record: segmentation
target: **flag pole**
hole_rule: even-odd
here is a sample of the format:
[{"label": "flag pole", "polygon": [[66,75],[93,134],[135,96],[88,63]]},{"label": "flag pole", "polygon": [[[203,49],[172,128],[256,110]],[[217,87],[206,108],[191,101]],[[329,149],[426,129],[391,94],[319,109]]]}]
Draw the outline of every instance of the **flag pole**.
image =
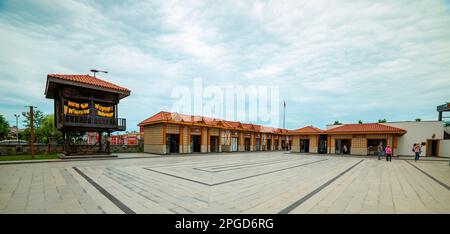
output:
[{"label": "flag pole", "polygon": [[283,120],[283,129],[285,129],[285,113],[286,107],[286,103],[283,99],[284,105]]}]

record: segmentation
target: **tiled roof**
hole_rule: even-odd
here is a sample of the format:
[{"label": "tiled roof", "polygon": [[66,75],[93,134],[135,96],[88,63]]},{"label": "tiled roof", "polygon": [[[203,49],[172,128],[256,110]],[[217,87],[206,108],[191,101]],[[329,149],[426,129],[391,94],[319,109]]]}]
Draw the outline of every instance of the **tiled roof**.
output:
[{"label": "tiled roof", "polygon": [[322,130],[313,126],[307,126],[305,127],[293,130],[290,130],[289,133],[298,134],[313,134],[322,132]]},{"label": "tiled roof", "polygon": [[126,88],[122,87],[106,81],[89,75],[76,75],[56,74],[50,74],[46,77],[51,78],[59,79],[69,81],[86,84],[95,86],[105,88],[113,89],[121,91],[130,92],[130,90]]},{"label": "tiled roof", "polygon": [[341,126],[330,129],[323,131],[326,133],[348,133],[352,132],[358,133],[377,132],[381,132],[386,133],[384,132],[395,133],[404,133],[407,131],[406,130],[399,128],[382,124],[380,123],[365,123],[361,124],[345,124]]},{"label": "tiled roof", "polygon": [[251,124],[252,123],[242,123],[238,121],[230,121],[200,116],[185,115],[183,114],[162,111],[146,119],[138,124],[140,126],[162,122],[168,121],[190,123],[195,123],[204,124],[208,126],[223,127],[233,129],[243,129],[249,131],[258,131],[277,134],[289,132],[285,129],[282,129]]}]

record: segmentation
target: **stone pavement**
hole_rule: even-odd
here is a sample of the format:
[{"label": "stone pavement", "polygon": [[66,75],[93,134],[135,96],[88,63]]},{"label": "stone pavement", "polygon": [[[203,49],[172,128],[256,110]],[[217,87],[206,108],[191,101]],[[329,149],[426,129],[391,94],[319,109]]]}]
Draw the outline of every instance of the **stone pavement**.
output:
[{"label": "stone pavement", "polygon": [[[0,213],[450,213],[450,168],[447,161],[422,161],[396,160],[390,162],[368,158],[323,156],[303,154],[289,154],[282,152],[259,152],[257,153],[229,153],[204,155],[152,157],[148,154],[125,155],[126,159],[99,160],[25,164],[0,165]],[[140,155],[146,156],[142,158],[132,157]]]}]

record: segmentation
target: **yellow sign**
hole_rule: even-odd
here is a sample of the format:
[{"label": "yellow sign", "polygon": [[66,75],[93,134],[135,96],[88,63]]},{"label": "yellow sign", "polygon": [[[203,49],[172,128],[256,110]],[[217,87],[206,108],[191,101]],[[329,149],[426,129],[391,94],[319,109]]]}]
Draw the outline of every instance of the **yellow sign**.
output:
[{"label": "yellow sign", "polygon": [[96,109],[102,112],[112,112],[114,110],[113,107],[114,106],[101,106],[100,104],[96,104],[94,105]]},{"label": "yellow sign", "polygon": [[109,113],[104,112],[100,111],[97,111],[97,115],[103,117],[109,117],[110,118],[114,116],[114,113],[113,112]]},{"label": "yellow sign", "polygon": [[67,105],[70,107],[73,107],[79,109],[86,109],[90,106],[89,105],[88,103],[78,103],[70,101],[67,101]]},{"label": "yellow sign", "polygon": [[74,109],[69,107],[65,105],[64,108],[64,114],[81,115],[87,115],[91,112],[90,111],[89,109],[81,110]]}]

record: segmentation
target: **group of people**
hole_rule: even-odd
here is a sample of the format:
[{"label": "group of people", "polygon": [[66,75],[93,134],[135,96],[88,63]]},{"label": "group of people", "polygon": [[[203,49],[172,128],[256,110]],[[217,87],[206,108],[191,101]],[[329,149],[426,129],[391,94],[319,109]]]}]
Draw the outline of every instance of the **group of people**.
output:
[{"label": "group of people", "polygon": [[392,150],[390,146],[388,145],[384,148],[382,143],[381,142],[378,146],[378,160],[381,160],[381,156],[386,155],[386,161],[391,161],[392,159]]},{"label": "group of people", "polygon": [[[391,161],[392,157],[392,150],[390,146],[388,145],[384,148],[382,143],[381,142],[378,146],[378,160],[381,160],[381,156],[387,155],[386,156],[386,161]],[[414,143],[412,150],[415,154],[415,161],[419,160],[422,150],[422,145],[421,145],[418,143]]]}]

